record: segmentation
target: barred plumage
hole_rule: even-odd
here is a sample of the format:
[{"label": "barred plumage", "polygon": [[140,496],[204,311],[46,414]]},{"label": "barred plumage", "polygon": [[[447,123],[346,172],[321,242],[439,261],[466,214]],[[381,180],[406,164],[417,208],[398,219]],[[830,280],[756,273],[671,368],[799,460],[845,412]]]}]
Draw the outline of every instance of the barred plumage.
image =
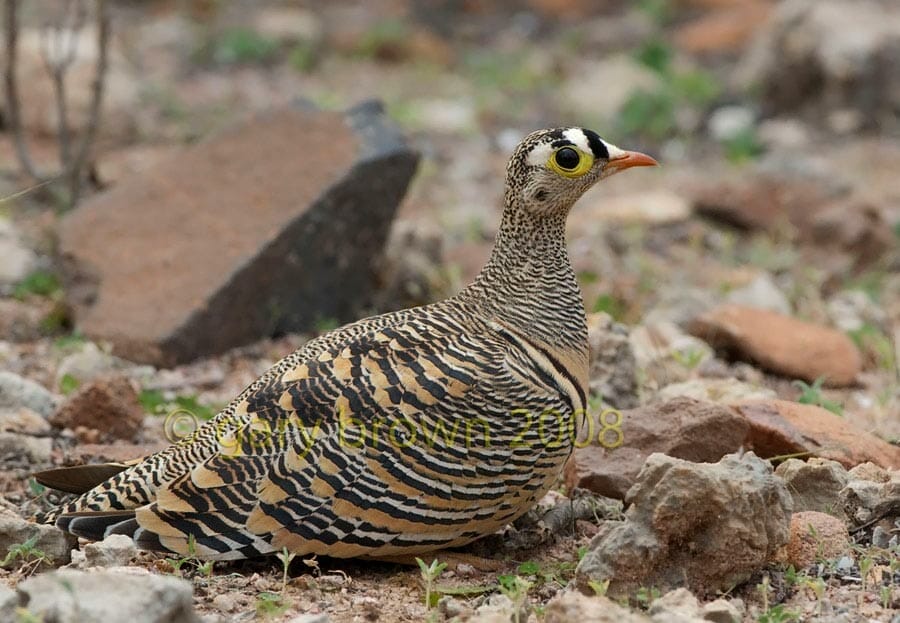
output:
[{"label": "barred plumage", "polygon": [[596,181],[627,167],[655,164],[649,157],[615,148],[587,129],[542,130],[526,137],[513,154],[508,167],[503,218],[491,259],[472,285],[446,301],[361,320],[321,336],[279,362],[193,435],[138,463],[85,470],[68,480],[63,469],[37,476],[51,486],[75,491],[94,475],[108,479],[42,518],[73,533],[96,539],[111,533],[132,534],[140,547],[188,554],[190,542],[196,556],[209,559],[237,559],[281,550],[338,557],[392,557],[462,545],[502,527],[528,510],[554,483],[571,449],[577,413],[585,411],[588,363],[587,336],[582,298],[565,249],[564,230],[569,207]]}]

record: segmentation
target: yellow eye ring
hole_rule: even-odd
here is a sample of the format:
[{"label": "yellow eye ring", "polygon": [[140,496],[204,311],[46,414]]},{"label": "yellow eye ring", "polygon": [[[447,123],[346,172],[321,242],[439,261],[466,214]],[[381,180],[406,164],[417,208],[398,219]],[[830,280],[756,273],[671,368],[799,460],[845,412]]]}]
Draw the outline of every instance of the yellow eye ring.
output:
[{"label": "yellow eye ring", "polygon": [[[566,145],[555,150],[551,155],[547,164],[550,169],[565,177],[574,179],[582,176],[590,170],[594,162],[593,156],[582,151],[571,145]],[[577,162],[572,158],[577,156]]]}]

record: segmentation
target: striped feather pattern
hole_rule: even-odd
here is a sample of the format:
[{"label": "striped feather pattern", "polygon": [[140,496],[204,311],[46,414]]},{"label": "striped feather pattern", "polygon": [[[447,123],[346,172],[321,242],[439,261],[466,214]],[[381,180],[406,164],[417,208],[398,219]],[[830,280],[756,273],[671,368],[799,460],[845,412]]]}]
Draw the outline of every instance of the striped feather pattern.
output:
[{"label": "striped feather pattern", "polygon": [[[187,554],[191,541],[198,556],[209,559],[238,559],[287,549],[298,554],[382,557],[413,554],[462,545],[500,528],[524,513],[553,485],[572,448],[575,417],[586,408],[587,336],[582,300],[564,245],[565,218],[573,202],[602,175],[602,160],[581,179],[569,179],[531,162],[536,149],[581,142],[571,129],[536,132],[525,139],[509,163],[504,216],[492,258],[475,282],[450,300],[365,319],[323,335],[285,358],[242,392],[223,411],[184,440],[127,468],[42,519],[93,539],[112,533],[132,534],[141,547]],[[587,146],[594,134],[580,130]],[[531,197],[548,196],[537,205]]]}]

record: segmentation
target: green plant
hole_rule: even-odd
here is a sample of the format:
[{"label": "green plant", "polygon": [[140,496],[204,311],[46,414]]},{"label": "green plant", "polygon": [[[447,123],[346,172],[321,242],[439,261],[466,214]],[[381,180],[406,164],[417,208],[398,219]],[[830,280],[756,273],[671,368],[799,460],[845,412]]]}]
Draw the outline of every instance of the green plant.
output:
[{"label": "green plant", "polygon": [[676,128],[675,99],[671,93],[667,91],[652,92],[641,89],[631,94],[618,112],[617,123],[620,133],[648,137],[655,140],[661,140],[672,134]]},{"label": "green plant", "polygon": [[196,541],[194,535],[189,535],[187,544],[188,548],[188,555],[177,558],[165,558],[165,561],[172,567],[174,574],[181,576],[183,567],[187,570],[191,570],[204,576],[208,577],[212,576],[214,561],[202,561],[196,557]]},{"label": "green plant", "polygon": [[20,571],[29,574],[35,570],[42,563],[52,563],[51,558],[42,550],[37,547],[38,534],[34,534],[24,542],[19,544],[13,544],[9,549],[6,555],[0,563],[0,567],[6,567],[17,561],[21,561]]},{"label": "green plant", "polygon": [[754,159],[763,153],[764,147],[757,137],[755,129],[749,128],[740,132],[734,136],[723,141],[723,145],[726,157],[730,162],[737,164],[741,164],[750,160]]},{"label": "green plant", "polygon": [[635,600],[639,605],[645,609],[649,607],[652,602],[660,597],[661,594],[658,588],[652,586],[650,587],[639,587],[635,595]]},{"label": "green plant", "polygon": [[705,352],[700,349],[692,347],[684,350],[674,350],[672,353],[672,358],[683,367],[689,370],[694,370],[703,360],[705,356]]},{"label": "green plant", "polygon": [[403,21],[396,19],[382,19],[374,24],[362,34],[354,52],[359,56],[369,58],[391,55],[391,50],[402,47],[409,37],[409,26]]},{"label": "green plant", "polygon": [[604,312],[608,314],[616,320],[621,320],[625,314],[626,308],[625,304],[611,294],[605,293],[597,296],[592,309],[593,312]]},{"label": "green plant", "polygon": [[200,419],[208,420],[215,416],[221,409],[217,406],[200,403],[195,395],[178,395],[169,400],[161,390],[145,389],[139,393],[139,402],[148,413],[160,415],[165,414],[177,409],[189,412]]},{"label": "green plant", "polygon": [[80,381],[72,375],[67,373],[61,378],[59,384],[60,390],[64,395],[68,395],[75,391],[80,385]]},{"label": "green plant", "polygon": [[821,389],[824,382],[824,377],[819,377],[810,385],[801,380],[795,380],[792,384],[802,392],[796,401],[802,404],[808,404],[821,407],[839,416],[843,416],[843,407],[841,404],[826,398],[823,394]]},{"label": "green plant", "polygon": [[883,585],[880,590],[879,594],[881,605],[883,609],[887,610],[891,607],[892,601],[892,587],[889,585]]},{"label": "green plant", "polygon": [[848,332],[851,338],[860,350],[870,356],[880,370],[891,372],[895,370],[897,366],[894,345],[891,339],[880,329],[872,324],[866,323],[859,328]]},{"label": "green plant", "polygon": [[240,28],[226,31],[213,43],[212,60],[222,65],[237,64],[262,63],[271,60],[278,51],[279,45],[277,41],[263,36],[250,29]]},{"label": "green plant", "polygon": [[537,576],[541,571],[541,567],[537,562],[533,561],[526,561],[518,566],[517,571],[519,574]]},{"label": "green plant", "polygon": [[668,74],[673,53],[672,48],[659,38],[650,38],[642,43],[635,53],[635,57],[640,63],[657,72],[664,75]]},{"label": "green plant", "polygon": [[31,295],[49,298],[55,296],[62,291],[59,279],[54,273],[44,270],[37,270],[31,273],[15,286],[13,290],[13,296],[19,300],[23,300]]},{"label": "green plant", "polygon": [[289,605],[282,594],[265,591],[258,594],[255,606],[256,616],[265,618],[272,617],[278,617],[288,610]]},{"label": "green plant", "polygon": [[757,617],[757,623],[788,623],[800,621],[800,615],[794,611],[788,610],[783,604],[779,604],[767,609]]},{"label": "green plant", "polygon": [[431,609],[437,605],[438,593],[433,591],[435,581],[447,567],[447,563],[439,563],[437,559],[432,560],[431,564],[427,565],[422,559],[417,557],[416,560],[420,569],[420,575],[424,585],[425,591],[425,602],[426,608]]},{"label": "green plant", "polygon": [[601,581],[589,580],[588,585],[594,592],[596,596],[606,596],[609,586],[610,582],[609,578]]},{"label": "green plant", "polygon": [[314,69],[319,59],[318,48],[319,47],[309,42],[304,41],[296,44],[291,50],[288,56],[288,64],[295,70],[302,73],[307,73]]},{"label": "green plant", "polygon": [[502,594],[509,598],[513,605],[514,614],[513,619],[515,623],[521,623],[522,619],[522,611],[527,599],[528,592],[533,584],[517,575],[512,576],[506,575],[498,576],[499,589]]},{"label": "green plant", "polygon": [[868,576],[873,567],[875,562],[874,559],[867,555],[861,557],[858,564],[859,568],[863,591],[867,590],[868,582]]},{"label": "green plant", "polygon": [[283,547],[281,552],[277,554],[277,556],[281,562],[283,567],[282,584],[281,593],[284,594],[288,583],[289,575],[289,567],[296,555],[288,551],[287,547]]}]

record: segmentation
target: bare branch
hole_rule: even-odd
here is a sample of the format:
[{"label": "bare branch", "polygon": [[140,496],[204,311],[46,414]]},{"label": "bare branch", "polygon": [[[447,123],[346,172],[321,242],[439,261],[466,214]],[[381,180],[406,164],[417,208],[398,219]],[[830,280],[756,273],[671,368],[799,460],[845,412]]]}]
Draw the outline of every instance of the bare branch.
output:
[{"label": "bare branch", "polygon": [[71,165],[71,145],[67,95],[66,88],[66,75],[77,57],[77,50],[80,32],[85,22],[86,12],[82,0],[67,0],[59,17],[51,23],[46,24],[41,33],[41,54],[46,69],[52,81],[57,112],[58,133],[61,169],[66,172]]},{"label": "bare branch", "polygon": [[107,0],[96,0],[96,18],[98,37],[98,57],[92,89],[92,96],[87,121],[68,171],[70,190],[70,200],[73,205],[77,202],[80,193],[83,176],[88,164],[91,148],[95,139],[100,117],[106,77],[108,66],[108,50],[110,41],[111,21]]},{"label": "bare branch", "polygon": [[12,135],[17,155],[23,170],[37,182],[42,182],[46,179],[38,172],[32,161],[24,138],[20,113],[20,104],[16,74],[18,39],[18,23],[17,16],[18,0],[6,0],[4,8],[4,26],[6,45],[4,76],[6,95],[6,111],[10,131]]}]

